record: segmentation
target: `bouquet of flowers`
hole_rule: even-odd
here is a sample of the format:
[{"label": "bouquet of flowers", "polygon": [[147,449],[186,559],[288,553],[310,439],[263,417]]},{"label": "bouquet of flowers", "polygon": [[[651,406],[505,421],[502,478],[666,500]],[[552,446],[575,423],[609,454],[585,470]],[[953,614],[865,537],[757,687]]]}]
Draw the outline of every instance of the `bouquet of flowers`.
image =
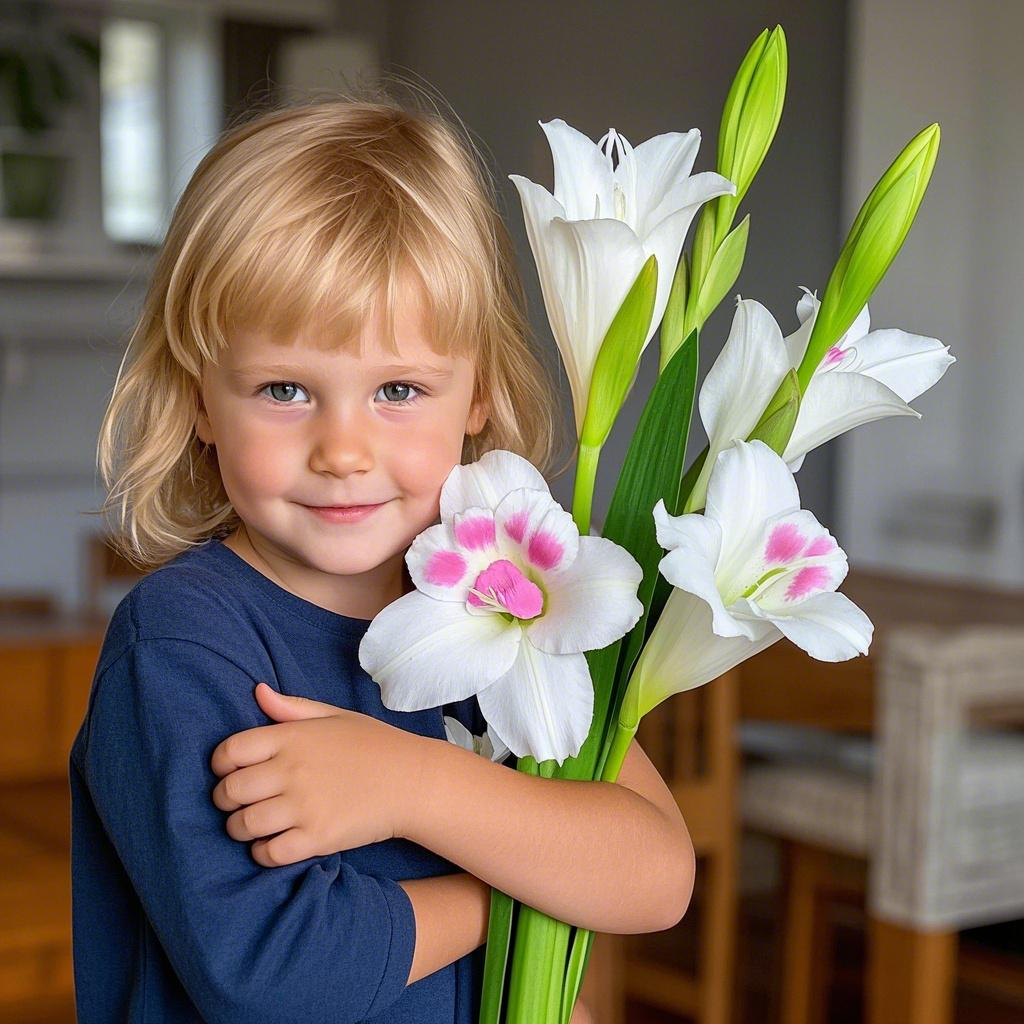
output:
[{"label": "bouquet of flowers", "polygon": [[[781,116],[788,67],[785,37],[779,26],[758,36],[740,66],[724,106],[715,172],[691,174],[701,138],[698,130],[660,135],[634,147],[613,129],[596,144],[560,119],[542,123],[554,160],[554,191],[511,174],[520,196],[549,321],[571,384],[579,448],[571,516],[554,501],[539,470],[513,452],[495,451],[452,471],[441,492],[439,523],[415,538],[406,559],[416,589],[384,609],[372,622],[360,647],[360,662],[381,687],[384,705],[397,710],[424,709],[476,695],[489,730],[480,738],[449,720],[449,738],[491,758],[516,754],[518,770],[546,777],[614,781],[643,715],[673,694],[705,684],[784,636],[818,660],[837,662],[867,653],[874,629],[866,614],[837,590],[848,572],[846,553],[801,502],[794,477],[808,451],[860,424],[891,415],[920,416],[908,403],[937,382],[954,359],[940,341],[892,329],[870,331],[867,301],[900,248],[919,208],[936,159],[940,130],[933,123],[911,140],[873,188],[854,222],[820,300],[806,288],[796,307],[800,325],[788,338],[762,303],[738,297],[729,336],[696,401],[709,444],[688,469],[684,463],[694,403],[700,328],[738,280],[747,246],[749,215],[734,225],[736,211],[769,150]],[[493,891],[480,1024],[567,1024],[586,969],[592,935]],[[601,450],[638,372],[639,359],[660,326],[660,368],[621,468],[601,536],[591,536],[591,502]],[[683,253],[684,238],[699,212],[692,248]]]}]

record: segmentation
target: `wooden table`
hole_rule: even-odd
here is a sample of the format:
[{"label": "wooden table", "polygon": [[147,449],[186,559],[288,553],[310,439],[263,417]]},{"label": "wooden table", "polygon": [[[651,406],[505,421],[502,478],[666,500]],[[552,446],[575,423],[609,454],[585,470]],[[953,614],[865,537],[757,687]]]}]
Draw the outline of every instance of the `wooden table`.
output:
[{"label": "wooden table", "polygon": [[[1024,590],[983,587],[973,583],[939,582],[916,577],[852,569],[840,589],[869,616],[876,628],[868,655],[835,664],[818,662],[784,638],[739,667],[739,714],[741,718],[817,726],[838,731],[872,733],[874,725],[875,671],[889,631],[896,625],[925,624],[957,626],[976,623],[1024,625]],[[869,915],[866,1020],[871,1024],[944,1024],[952,1019],[952,981],[942,984],[935,979],[955,977],[956,933],[914,931]]]}]

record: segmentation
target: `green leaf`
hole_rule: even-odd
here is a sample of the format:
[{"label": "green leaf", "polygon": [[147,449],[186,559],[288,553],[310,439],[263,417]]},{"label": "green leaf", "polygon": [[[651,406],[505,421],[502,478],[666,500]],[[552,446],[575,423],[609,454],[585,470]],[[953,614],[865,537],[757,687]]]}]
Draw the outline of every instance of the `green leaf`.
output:
[{"label": "green leaf", "polygon": [[602,771],[609,743],[618,718],[618,712],[632,666],[642,648],[646,625],[659,572],[658,565],[664,553],[657,541],[653,510],[659,499],[668,505],[675,500],[684,462],[696,388],[699,335],[693,332],[657,381],[636,429],[615,489],[602,535],[628,550],[642,567],[643,578],[636,594],[645,608],[638,622],[620,644],[614,691],[611,697],[596,775]]},{"label": "green leaf", "polygon": [[581,445],[599,448],[603,446],[634,378],[637,366],[650,326],[655,304],[658,274],[657,258],[652,254],[644,264],[608,328],[596,360],[580,440]]},{"label": "green leaf", "polygon": [[[657,380],[647,400],[631,442],[614,491],[602,536],[619,544],[635,557],[645,574],[637,593],[642,602],[651,588],[662,553],[656,541],[653,509],[659,499],[675,501],[690,425],[697,374],[698,337],[695,331],[682,345]],[[623,639],[601,649],[585,652],[594,686],[594,714],[589,735],[577,757],[566,760],[556,774],[558,778],[594,779],[603,753],[606,731],[617,715],[617,671]],[[642,618],[633,632],[644,626]],[[633,646],[638,652],[640,644],[634,641]]]},{"label": "green leaf", "polygon": [[699,330],[736,282],[744,261],[749,229],[749,215],[747,215],[734,230],[728,234],[715,254],[701,288],[697,303],[695,328]]}]

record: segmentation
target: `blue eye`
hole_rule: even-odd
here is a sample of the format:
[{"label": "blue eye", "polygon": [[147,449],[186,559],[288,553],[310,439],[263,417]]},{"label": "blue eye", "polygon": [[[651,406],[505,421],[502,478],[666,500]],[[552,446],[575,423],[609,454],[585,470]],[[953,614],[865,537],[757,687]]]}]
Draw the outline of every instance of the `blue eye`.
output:
[{"label": "blue eye", "polygon": [[[296,404],[290,400],[295,396],[296,392],[301,392],[303,389],[293,383],[287,382],[274,382],[264,386],[259,393],[263,394],[269,390],[271,391],[271,401],[281,404]],[[273,393],[276,388],[278,393]]]},{"label": "blue eye", "polygon": [[391,388],[405,389],[406,392],[415,392],[415,397],[407,398],[400,398],[395,401],[386,403],[395,406],[403,406],[410,405],[417,401],[425,393],[417,386],[406,382],[394,381],[381,386],[378,392]]}]

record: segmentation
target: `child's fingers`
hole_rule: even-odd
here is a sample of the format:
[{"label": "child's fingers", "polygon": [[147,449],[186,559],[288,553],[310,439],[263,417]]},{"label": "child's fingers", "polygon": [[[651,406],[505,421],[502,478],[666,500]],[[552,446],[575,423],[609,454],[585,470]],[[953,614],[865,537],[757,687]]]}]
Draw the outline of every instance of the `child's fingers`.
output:
[{"label": "child's fingers", "polygon": [[259,683],[254,691],[257,701],[261,708],[268,716],[280,722],[332,716],[340,714],[345,710],[329,704],[298,696],[282,694],[265,683]]},{"label": "child's fingers", "polygon": [[229,816],[226,822],[226,830],[231,838],[240,841],[247,841],[263,837],[273,836],[290,828],[295,824],[295,817],[291,803],[285,798],[279,796],[243,807]]},{"label": "child's fingers", "polygon": [[223,776],[241,767],[266,761],[277,753],[280,739],[279,726],[274,725],[258,727],[233,734],[218,744],[211,756],[211,768],[216,775]]},{"label": "child's fingers", "polygon": [[219,809],[226,811],[235,811],[240,807],[280,795],[284,790],[280,773],[274,764],[266,762],[261,764],[233,771],[220,780],[211,793],[212,800]]},{"label": "child's fingers", "polygon": [[251,854],[256,862],[265,867],[276,867],[298,862],[313,857],[323,855],[316,848],[311,836],[301,828],[291,828],[286,831],[269,839],[259,839],[252,843]]}]

